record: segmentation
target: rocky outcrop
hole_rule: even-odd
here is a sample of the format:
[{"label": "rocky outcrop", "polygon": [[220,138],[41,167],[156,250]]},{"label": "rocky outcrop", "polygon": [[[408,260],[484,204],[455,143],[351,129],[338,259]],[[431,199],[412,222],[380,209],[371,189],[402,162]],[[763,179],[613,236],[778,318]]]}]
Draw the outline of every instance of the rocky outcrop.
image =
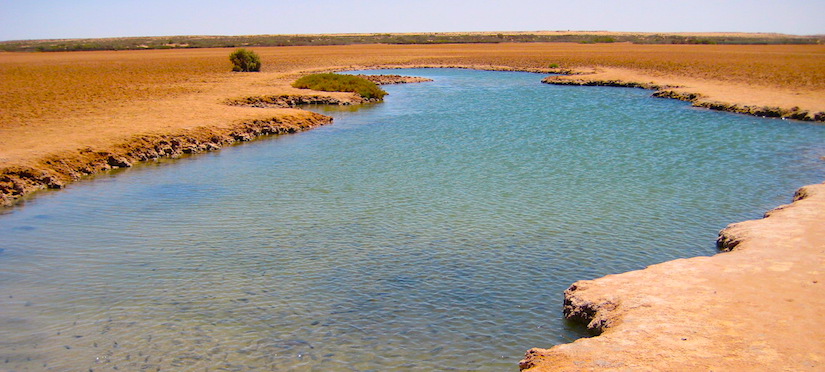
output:
[{"label": "rocky outcrop", "polygon": [[283,94],[281,95],[274,95],[256,96],[228,99],[224,103],[231,106],[240,106],[264,108],[292,108],[308,104],[345,105],[363,104],[362,103],[371,102],[355,94],[342,98],[330,96],[314,95]]},{"label": "rocky outcrop", "polygon": [[604,330],[614,325],[617,320],[607,315],[614,310],[619,306],[617,301],[606,299],[600,299],[594,302],[588,299],[579,298],[574,294],[586,283],[582,282],[577,282],[569,287],[564,293],[563,313],[566,319],[585,325],[586,325],[591,334],[597,335],[603,333]]},{"label": "rocky outcrop", "polygon": [[681,101],[694,102],[698,100],[704,96],[696,93],[688,93],[680,92],[673,90],[658,90],[650,96],[658,98],[665,98],[681,100]]},{"label": "rocky outcrop", "polygon": [[669,261],[640,270],[576,282],[565,292],[564,313],[568,319],[586,324],[597,336],[545,349],[535,348],[528,351],[520,364],[522,370],[539,371],[634,370],[817,370],[825,368],[825,328],[821,327],[825,317],[820,310],[825,307],[823,292],[825,252],[825,184],[804,186],[797,191],[791,204],[778,207],[766,213],[764,218],[732,224],[720,232],[717,246],[724,252],[711,257],[699,257]]},{"label": "rocky outcrop", "polygon": [[389,75],[366,75],[360,74],[355,76],[363,78],[372,82],[378,85],[382,85],[403,84],[411,83],[430,82],[434,80],[428,78],[408,76],[396,75],[391,74]]},{"label": "rocky outcrop", "polygon": [[555,85],[582,86],[600,86],[621,87],[638,88],[654,90],[662,89],[667,86],[661,86],[654,83],[632,82],[617,80],[603,80],[579,78],[573,79],[562,76],[549,76],[542,79],[543,83]]},{"label": "rocky outcrop", "polygon": [[85,176],[117,168],[129,167],[138,162],[167,157],[171,158],[215,150],[237,142],[249,141],[262,136],[298,132],[331,123],[333,118],[307,111],[304,115],[275,117],[267,120],[252,120],[243,122],[224,128],[199,128],[175,134],[142,135],[108,149],[98,150],[88,147],[74,152],[51,155],[34,166],[13,166],[0,170],[0,206],[9,206],[28,194],[41,189],[58,189]]}]

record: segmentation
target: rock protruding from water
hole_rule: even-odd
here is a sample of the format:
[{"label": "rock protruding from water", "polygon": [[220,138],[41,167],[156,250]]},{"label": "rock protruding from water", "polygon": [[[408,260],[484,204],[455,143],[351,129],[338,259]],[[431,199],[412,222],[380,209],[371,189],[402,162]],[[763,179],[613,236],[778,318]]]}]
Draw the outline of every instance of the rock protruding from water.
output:
[{"label": "rock protruding from water", "polygon": [[355,76],[363,78],[372,82],[379,85],[405,84],[412,83],[429,82],[434,80],[422,77],[406,76],[390,74],[384,75],[366,75],[360,74]]},{"label": "rock protruding from water", "polygon": [[337,105],[348,105],[361,104],[369,101],[355,94],[350,95],[344,98],[340,98],[332,96],[314,95],[285,94],[279,95],[270,95],[254,96],[230,99],[224,102],[228,105],[233,106],[240,106],[264,108],[294,108],[301,105],[314,104]]}]

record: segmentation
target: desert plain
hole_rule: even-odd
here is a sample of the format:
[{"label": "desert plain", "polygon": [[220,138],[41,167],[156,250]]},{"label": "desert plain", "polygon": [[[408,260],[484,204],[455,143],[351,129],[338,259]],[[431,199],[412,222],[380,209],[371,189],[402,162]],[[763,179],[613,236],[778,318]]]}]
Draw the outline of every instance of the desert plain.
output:
[{"label": "desert plain", "polygon": [[[59,188],[90,174],[150,159],[213,150],[230,143],[252,139],[259,135],[292,132],[330,123],[329,118],[292,107],[261,108],[227,104],[250,97],[322,95],[343,103],[358,101],[351,93],[311,92],[290,87],[291,82],[306,73],[377,68],[424,67],[455,67],[494,70],[520,70],[546,74],[565,73],[554,80],[654,87],[691,99],[698,106],[721,108],[771,108],[752,112],[790,113],[819,125],[825,120],[825,45],[671,45],[545,43],[301,46],[251,48],[263,58],[261,73],[233,73],[228,58],[231,48],[39,53],[0,52],[0,204],[14,205],[45,188]],[[767,218],[734,225],[720,237],[720,248],[731,252],[655,265],[647,269],[574,284],[566,293],[565,314],[587,324],[600,335],[549,349],[532,349],[520,366],[527,370],[819,370],[825,368],[825,318],[821,311],[825,306],[825,184],[807,186],[796,194],[795,202],[771,212]],[[546,316],[562,316],[561,309]]]}]

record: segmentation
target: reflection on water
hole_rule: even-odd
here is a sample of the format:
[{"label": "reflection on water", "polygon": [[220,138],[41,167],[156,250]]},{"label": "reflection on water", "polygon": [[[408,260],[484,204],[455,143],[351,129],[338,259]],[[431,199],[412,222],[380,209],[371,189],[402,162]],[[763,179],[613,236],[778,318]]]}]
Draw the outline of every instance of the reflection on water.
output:
[{"label": "reflection on water", "polygon": [[767,209],[787,202],[795,187],[820,180],[825,172],[825,127],[698,110],[680,102],[648,98],[649,92],[633,89],[543,86],[535,74],[426,69],[402,73],[433,78],[435,82],[389,87],[386,103],[364,107],[313,108],[337,117],[334,125],[304,133],[273,138],[161,165],[145,165],[44,194],[0,217],[0,370],[270,369],[274,370],[516,370],[518,360],[527,348],[567,342],[583,334],[561,319],[561,293],[571,282],[634,269],[673,258],[712,254],[716,232],[730,222],[757,217]]}]

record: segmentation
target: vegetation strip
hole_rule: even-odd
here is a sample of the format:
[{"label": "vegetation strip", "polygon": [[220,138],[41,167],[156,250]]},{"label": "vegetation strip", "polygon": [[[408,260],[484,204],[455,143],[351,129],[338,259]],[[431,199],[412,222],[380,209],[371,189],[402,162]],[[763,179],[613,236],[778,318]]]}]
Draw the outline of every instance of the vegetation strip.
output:
[{"label": "vegetation strip", "polygon": [[377,84],[365,78],[354,75],[345,75],[333,73],[322,73],[303,76],[294,82],[291,86],[301,89],[309,89],[321,91],[340,92],[352,92],[357,94],[368,101],[382,101],[387,92],[379,88]]},{"label": "vegetation strip", "polygon": [[557,42],[589,44],[627,42],[637,44],[742,44],[748,45],[759,44],[822,44],[825,38],[821,36],[804,36],[773,34],[733,34],[717,33],[695,34],[642,33],[587,32],[547,32],[490,32],[468,33],[410,33],[392,34],[384,33],[362,34],[290,35],[197,36],[137,37],[82,39],[36,40],[9,41],[0,42],[0,51],[17,52],[21,51],[32,52],[123,50],[203,48],[224,48],[278,46],[321,46],[367,44],[427,44],[518,43]]}]

